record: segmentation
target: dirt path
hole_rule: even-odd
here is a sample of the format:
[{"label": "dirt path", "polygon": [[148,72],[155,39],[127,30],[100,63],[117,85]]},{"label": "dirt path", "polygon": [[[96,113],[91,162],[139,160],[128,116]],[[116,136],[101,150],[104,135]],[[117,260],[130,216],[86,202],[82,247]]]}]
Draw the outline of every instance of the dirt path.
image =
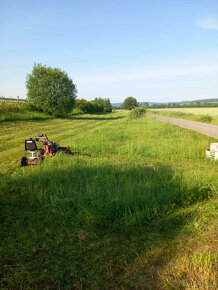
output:
[{"label": "dirt path", "polygon": [[161,121],[165,121],[181,127],[193,130],[201,133],[218,139],[218,126],[216,125],[212,125],[198,122],[187,120],[169,117],[165,116],[150,114],[150,116]]}]

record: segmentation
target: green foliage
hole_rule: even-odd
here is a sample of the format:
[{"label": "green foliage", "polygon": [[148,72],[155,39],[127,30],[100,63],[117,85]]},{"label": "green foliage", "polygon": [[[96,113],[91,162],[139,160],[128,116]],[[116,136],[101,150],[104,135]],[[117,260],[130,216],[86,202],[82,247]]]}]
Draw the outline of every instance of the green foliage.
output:
[{"label": "green foliage", "polygon": [[112,106],[110,102],[110,101],[109,97],[108,99],[105,99],[103,104],[104,108],[104,112],[112,112]]},{"label": "green foliage", "polygon": [[87,113],[91,112],[91,110],[92,104],[88,101],[84,99],[77,99],[76,101],[75,108],[78,112],[83,113]]},{"label": "green foliage", "polygon": [[130,119],[135,119],[143,117],[146,113],[146,108],[144,107],[137,107],[133,109],[132,109],[129,114]]},{"label": "green foliage", "polygon": [[149,106],[148,102],[143,102],[142,107],[147,108],[145,109],[149,108]]},{"label": "green foliage", "polygon": [[199,117],[199,120],[200,122],[209,123],[213,121],[213,117],[207,114],[205,115],[203,115]]},{"label": "green foliage", "polygon": [[90,113],[96,113],[94,112],[99,113],[104,111],[104,109],[103,104],[96,99],[90,102],[91,106],[91,108],[90,106],[91,110]]},{"label": "green foliage", "polygon": [[112,106],[110,102],[110,99],[108,98],[102,99],[104,98],[95,98],[94,102],[100,107],[98,108],[102,108],[102,111],[107,112],[112,112]]},{"label": "green foliage", "polygon": [[38,106],[28,102],[26,103],[21,103],[17,102],[13,103],[7,102],[0,102],[0,122],[8,121],[27,120],[34,120],[49,119],[52,117],[51,116],[47,114],[42,112]]},{"label": "green foliage", "polygon": [[125,99],[123,105],[124,108],[130,110],[138,106],[137,100],[136,99],[132,97],[129,97]]},{"label": "green foliage", "polygon": [[68,77],[67,73],[57,68],[53,68],[44,66],[35,63],[31,74],[28,74],[26,82],[27,92],[28,99],[36,105],[36,104],[42,108],[44,112],[57,116],[63,115],[68,112],[72,111],[73,106],[74,107],[76,95],[77,90],[72,80]]},{"label": "green foliage", "polygon": [[83,113],[88,113],[107,112],[112,112],[112,106],[109,98],[107,99],[97,98],[93,101],[90,101],[90,102],[84,99],[80,99],[76,100],[76,103],[74,112]]}]

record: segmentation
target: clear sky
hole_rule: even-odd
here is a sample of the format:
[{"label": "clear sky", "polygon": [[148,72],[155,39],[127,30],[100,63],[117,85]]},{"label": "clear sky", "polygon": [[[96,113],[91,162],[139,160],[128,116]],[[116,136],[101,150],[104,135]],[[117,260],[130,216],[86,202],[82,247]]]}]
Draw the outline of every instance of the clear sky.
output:
[{"label": "clear sky", "polygon": [[27,73],[31,73],[34,62],[60,68],[66,71],[76,84],[78,91],[78,97],[90,100],[96,97],[109,97],[112,102],[119,102],[130,96],[136,97],[138,101],[175,101],[214,97],[218,98],[218,0],[76,0],[13,0],[0,0],[0,95],[8,97],[18,95],[23,98],[26,96],[25,81]]}]

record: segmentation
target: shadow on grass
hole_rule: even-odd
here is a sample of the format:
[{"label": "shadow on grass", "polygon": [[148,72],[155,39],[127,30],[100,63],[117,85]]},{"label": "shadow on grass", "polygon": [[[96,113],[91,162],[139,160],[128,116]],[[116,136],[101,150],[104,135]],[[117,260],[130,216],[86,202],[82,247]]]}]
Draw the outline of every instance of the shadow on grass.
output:
[{"label": "shadow on grass", "polygon": [[14,117],[10,118],[0,119],[0,123],[14,122],[27,121],[45,121],[54,119],[54,118],[50,116],[46,117],[42,117],[38,116],[39,117]]},{"label": "shadow on grass", "polygon": [[[49,115],[47,117],[45,116],[35,116],[29,117],[25,116],[25,112],[24,114],[20,116],[16,116],[16,114],[10,117],[6,116],[5,118],[0,119],[0,123],[8,122],[31,121],[44,121],[57,119],[76,120],[103,120],[101,121],[110,120],[117,120],[123,118],[124,118],[124,116],[110,117],[113,114],[111,113],[104,113],[84,114],[84,116],[80,114],[78,115],[68,115],[61,117],[56,117],[56,118]],[[109,116],[108,118],[103,116]]]},{"label": "shadow on grass", "polygon": [[63,163],[62,169],[57,158],[48,163],[30,171],[26,167],[24,175],[14,176],[11,181],[13,185],[2,200],[2,204],[5,203],[1,229],[2,233],[2,240],[1,245],[3,257],[1,263],[5,265],[2,272],[3,282],[2,286],[11,288],[28,287],[69,287],[76,289],[88,288],[103,289],[137,289],[144,285],[144,289],[157,289],[158,270],[170,261],[172,255],[166,255],[166,245],[171,244],[180,234],[185,224],[193,218],[195,214],[183,213],[176,213],[178,209],[202,199],[208,194],[208,189],[202,189],[197,186],[187,186],[180,175],[168,167],[160,165],[155,167],[139,166],[130,168],[123,166],[107,166],[89,167],[78,161],[77,165]]},{"label": "shadow on grass", "polygon": [[101,121],[109,120],[107,121],[113,120],[117,120],[125,117],[123,116],[111,117],[107,118],[103,117],[103,115],[99,117],[95,116],[92,116],[91,114],[88,116],[80,116],[82,115],[76,116],[69,116],[64,118],[64,119],[77,120],[103,120]]}]

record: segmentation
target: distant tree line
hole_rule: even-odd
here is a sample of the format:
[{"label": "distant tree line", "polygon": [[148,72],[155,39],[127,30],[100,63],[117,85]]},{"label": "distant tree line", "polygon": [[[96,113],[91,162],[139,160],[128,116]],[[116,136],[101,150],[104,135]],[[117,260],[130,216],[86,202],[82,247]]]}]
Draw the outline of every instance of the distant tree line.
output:
[{"label": "distant tree line", "polygon": [[114,109],[126,109],[131,110],[136,107],[153,108],[191,108],[210,107],[218,107],[218,103],[217,99],[211,99],[211,101],[199,101],[183,103],[170,103],[154,104],[150,104],[147,102],[142,102],[138,103],[136,99],[132,97],[129,97],[124,100],[124,103],[119,106],[114,106]]},{"label": "distant tree line", "polygon": [[150,108],[192,108],[209,107],[218,107],[218,102],[200,102],[196,101],[198,102],[182,103],[175,103],[157,104],[153,104],[148,107]]},{"label": "distant tree line", "polygon": [[141,107],[146,108],[148,107],[148,103],[146,102],[137,102],[136,98],[132,97],[127,97],[124,101],[120,106],[114,106],[114,109],[119,109],[117,110],[122,109],[131,110],[137,107]]}]

